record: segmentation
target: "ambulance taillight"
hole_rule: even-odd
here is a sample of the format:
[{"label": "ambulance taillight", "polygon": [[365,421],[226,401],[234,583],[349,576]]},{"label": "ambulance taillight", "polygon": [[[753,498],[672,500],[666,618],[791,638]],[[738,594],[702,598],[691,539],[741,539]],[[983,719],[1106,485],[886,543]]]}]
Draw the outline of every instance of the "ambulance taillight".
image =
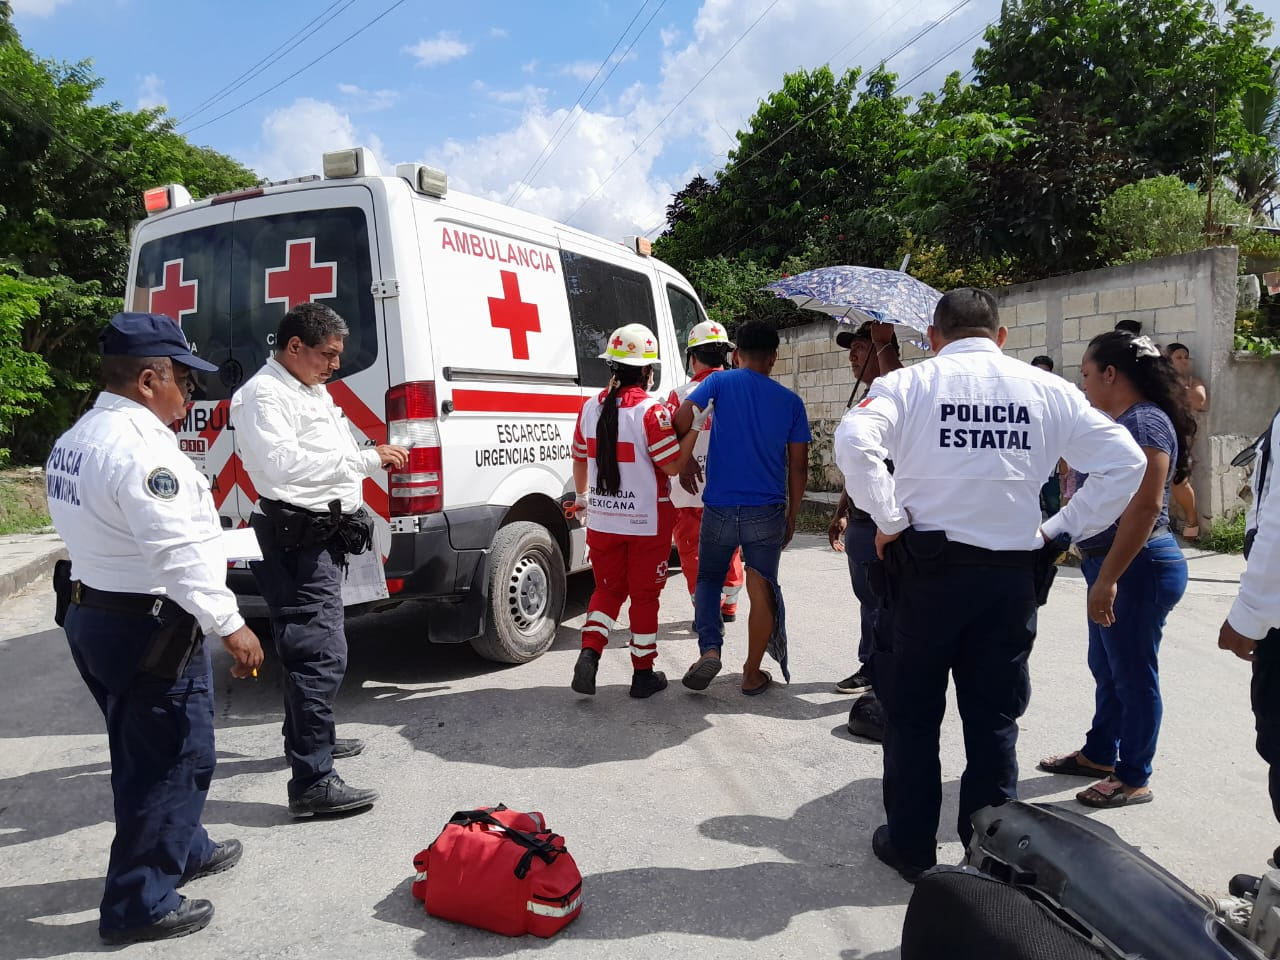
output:
[{"label": "ambulance taillight", "polygon": [[409,448],[409,463],[402,471],[391,473],[389,479],[390,513],[392,517],[418,515],[441,511],[443,504],[442,459],[434,382],[411,382],[396,386],[387,392],[385,405],[388,430],[388,443]]},{"label": "ambulance taillight", "polygon": [[144,209],[149,216],[192,203],[191,194],[181,184],[169,184],[169,185],[153,188],[144,191],[143,198]]}]

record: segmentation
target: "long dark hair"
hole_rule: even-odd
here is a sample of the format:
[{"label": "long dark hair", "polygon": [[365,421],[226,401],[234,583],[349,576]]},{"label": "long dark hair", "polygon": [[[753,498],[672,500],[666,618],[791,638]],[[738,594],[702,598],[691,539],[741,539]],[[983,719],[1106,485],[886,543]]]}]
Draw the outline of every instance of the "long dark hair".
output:
[{"label": "long dark hair", "polygon": [[647,384],[652,367],[612,363],[608,364],[612,377],[596,427],[596,448],[597,488],[603,495],[614,496],[621,492],[621,482],[617,454],[618,422],[618,394],[626,387]]},{"label": "long dark hair", "polygon": [[1129,380],[1144,399],[1158,406],[1170,419],[1177,435],[1178,445],[1175,474],[1183,474],[1189,467],[1189,458],[1197,427],[1186,398],[1186,390],[1170,360],[1162,354],[1150,355],[1155,348],[1148,337],[1136,337],[1127,331],[1115,330],[1097,336],[1091,340],[1086,354],[1100,370],[1112,365]]}]

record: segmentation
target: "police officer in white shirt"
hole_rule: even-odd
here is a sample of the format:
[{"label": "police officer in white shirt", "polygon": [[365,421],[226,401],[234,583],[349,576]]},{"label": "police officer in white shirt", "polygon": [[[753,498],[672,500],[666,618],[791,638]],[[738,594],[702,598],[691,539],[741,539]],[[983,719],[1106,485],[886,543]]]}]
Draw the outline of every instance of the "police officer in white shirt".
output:
[{"label": "police officer in white shirt", "polygon": [[[971,813],[1017,796],[1016,722],[1027,706],[1030,690],[1027,662],[1036,631],[1037,581],[1034,569],[1041,545],[1064,534],[1079,538],[1105,529],[1122,512],[1141,480],[1146,457],[1127,431],[1093,408],[1073,384],[1001,354],[1006,335],[991,295],[965,287],[945,294],[937,305],[928,337],[937,357],[877,378],[866,399],[844,416],[835,436],[835,454],[850,496],[875,519],[887,598],[877,634],[876,685],[886,711],[883,790],[887,821],[871,838],[875,854],[911,882],[936,862],[936,838],[941,800],[939,738],[949,674],[954,674],[968,765],[961,779],[958,832],[966,845],[972,833]],[[1038,493],[1044,478],[1061,457],[1090,475],[1089,482],[1064,509],[1041,524]]]},{"label": "police officer in white shirt", "polygon": [[[1275,472],[1280,464],[1280,411],[1258,441],[1252,483],[1253,498],[1246,520],[1245,557],[1248,565],[1241,577],[1239,594],[1220,629],[1219,647],[1253,663],[1251,701],[1255,719],[1257,752],[1269,765],[1269,788],[1275,816],[1280,821],[1280,491]],[[1280,846],[1272,857],[1280,864]]]},{"label": "police officer in white shirt", "polygon": [[214,908],[208,900],[183,898],[176,889],[187,882],[234,867],[242,852],[240,841],[213,842],[200,822],[215,763],[212,665],[203,635],[217,635],[234,658],[233,677],[247,677],[263,660],[260,644],[239,613],[234,595],[226,586],[226,556],[208,482],[180,450],[171,425],[183,419],[196,372],[218,369],[196,357],[176,323],[165,315],[119,313],[100,335],[104,389],[91,409],[56,442],[46,466],[49,511],[71,559],[56,566],[57,620],[65,629],[74,661],[106,720],[116,823],[99,920],[100,937],[111,945],[191,934],[209,924]]},{"label": "police officer in white shirt", "polygon": [[362,450],[324,385],[339,365],[349,327],[329,306],[306,302],[286,312],[277,331],[274,356],[236,392],[230,407],[240,456],[260,500],[250,522],[259,539],[264,560],[251,563],[255,581],[269,609],[274,640],[283,667],[285,748],[293,772],[288,788],[290,814],[298,817],[339,813],[370,807],[378,792],[349,786],[333,769],[333,759],[357,755],[364,747],[359,740],[337,740],[332,706],[347,667],[347,650],[341,587],[346,556],[372,548],[372,519],[362,505],[362,481],[384,467],[403,467],[409,460],[406,448],[386,444]]}]

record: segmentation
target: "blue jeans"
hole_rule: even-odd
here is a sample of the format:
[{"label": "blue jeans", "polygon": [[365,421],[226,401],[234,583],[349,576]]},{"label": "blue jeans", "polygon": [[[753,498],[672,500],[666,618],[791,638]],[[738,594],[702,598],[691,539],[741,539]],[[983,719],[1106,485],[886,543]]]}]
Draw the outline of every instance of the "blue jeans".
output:
[{"label": "blue jeans", "polygon": [[852,587],[860,606],[860,635],[858,647],[858,661],[865,666],[870,662],[873,649],[880,604],[880,600],[871,589],[867,576],[868,565],[878,560],[875,547],[876,524],[871,520],[861,520],[849,519],[844,536],[845,553],[849,568]]},{"label": "blue jeans", "polygon": [[64,624],[73,660],[106,721],[116,822],[100,913],[100,932],[150,925],[180,904],[177,884],[187,866],[198,867],[211,857],[215,847],[200,821],[215,765],[213,684],[208,646],[192,657],[182,677],[171,681],[138,670],[159,623],[155,618],[120,614],[71,604]]},{"label": "blue jeans", "polygon": [[[1187,564],[1173,536],[1167,533],[1149,540],[1118,581],[1113,625],[1105,628],[1089,621],[1088,663],[1096,682],[1095,713],[1082,753],[1093,764],[1115,767],[1116,777],[1129,787],[1145,787],[1150,777],[1162,715],[1158,668],[1158,653],[1166,618],[1186,590]],[[1081,569],[1090,588],[1098,577],[1104,558],[1084,558]]]},{"label": "blue jeans", "polygon": [[[723,639],[723,626],[720,615],[721,590],[735,549],[741,547],[744,565],[774,585],[777,609],[774,635],[770,641],[770,651],[783,667],[786,675],[784,614],[778,580],[780,558],[786,536],[786,509],[784,503],[764,506],[722,507],[704,506],[699,545],[699,566],[694,605],[695,614],[694,627],[698,635],[700,653],[721,649]],[[783,656],[779,658],[775,650],[780,639]]]}]

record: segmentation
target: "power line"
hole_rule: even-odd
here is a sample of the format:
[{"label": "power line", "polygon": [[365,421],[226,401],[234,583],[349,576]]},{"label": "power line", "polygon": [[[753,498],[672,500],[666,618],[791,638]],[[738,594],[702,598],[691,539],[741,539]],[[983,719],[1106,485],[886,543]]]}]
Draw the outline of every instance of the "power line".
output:
[{"label": "power line", "polygon": [[[356,0],[336,0],[332,4],[273,50],[197,105],[183,117],[179,124],[185,124],[229,95],[272,65],[303,42],[354,3]],[[329,12],[341,5],[340,9],[331,16],[319,23]],[[314,29],[299,37],[313,25]]]},{"label": "power line", "polygon": [[639,141],[628,155],[620,161],[592,192],[575,209],[566,220],[572,220],[600,191],[612,178],[693,93],[777,4],[780,0],[772,0],[766,8],[724,52],[699,79],[676,103],[658,123]]},{"label": "power line", "polygon": [[269,94],[322,60],[371,27],[406,2],[406,0],[397,0],[379,14],[351,33],[336,44],[295,71],[261,92],[214,117],[186,130],[184,134],[188,136],[194,132],[218,121]]},{"label": "power line", "polygon": [[[644,0],[620,35],[610,51],[601,62],[578,96],[575,102],[565,115],[534,161],[519,180],[506,201],[506,205],[513,205],[540,170],[539,162],[543,160],[544,154],[548,162],[560,145],[552,146],[561,131],[606,66],[611,62],[612,57],[651,0]],[[592,101],[608,82],[610,78],[659,11],[665,6],[667,0],[662,1],[625,52],[613,65],[608,74],[592,96]],[[572,130],[572,124],[569,130],[565,132],[565,139]]]},{"label": "power line", "polygon": [[27,105],[18,100],[2,87],[0,87],[0,98],[7,102],[12,110],[29,123],[41,127],[82,159],[115,177],[124,176],[123,171],[88,152],[44,119],[28,111]]}]

